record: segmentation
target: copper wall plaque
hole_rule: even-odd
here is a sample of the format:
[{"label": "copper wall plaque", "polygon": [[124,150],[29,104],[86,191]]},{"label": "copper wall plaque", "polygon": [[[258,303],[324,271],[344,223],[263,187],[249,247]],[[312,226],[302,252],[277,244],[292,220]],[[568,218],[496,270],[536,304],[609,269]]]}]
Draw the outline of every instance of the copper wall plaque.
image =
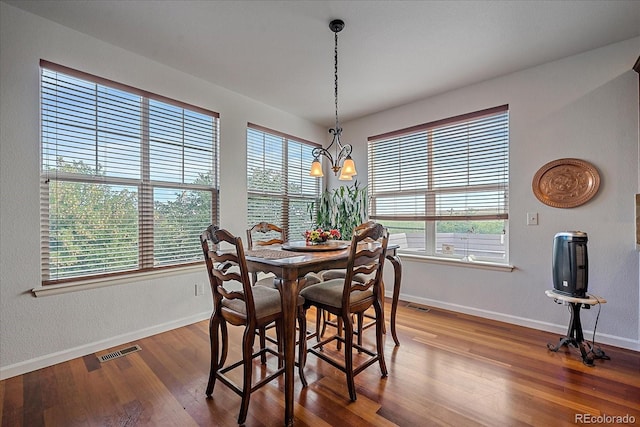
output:
[{"label": "copper wall plaque", "polygon": [[559,208],[570,208],[582,205],[594,197],[598,190],[600,182],[600,177],[596,168],[591,164],[583,160],[571,158],[565,158],[550,162],[541,167],[536,173],[533,179],[532,186],[536,198],[546,205]]}]

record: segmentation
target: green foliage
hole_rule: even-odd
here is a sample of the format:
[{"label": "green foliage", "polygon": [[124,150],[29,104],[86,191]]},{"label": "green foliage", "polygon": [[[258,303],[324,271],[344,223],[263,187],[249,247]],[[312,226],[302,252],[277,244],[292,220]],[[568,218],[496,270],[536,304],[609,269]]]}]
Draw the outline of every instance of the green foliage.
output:
[{"label": "green foliage", "polygon": [[[464,233],[487,234],[504,234],[504,229],[505,225],[503,220],[489,220],[467,221],[438,221],[437,228],[437,233]],[[384,225],[389,228],[390,233],[424,233],[425,225],[424,221],[389,221],[384,221]]]},{"label": "green foliage", "polygon": [[249,170],[247,187],[248,191],[248,209],[247,226],[251,226],[260,221],[264,221],[283,226],[287,237],[292,240],[301,239],[304,231],[314,226],[314,215],[308,216],[311,212],[308,207],[309,201],[315,199],[315,191],[310,194],[310,189],[304,187],[296,176],[296,171],[266,169],[257,167]]},{"label": "green foliage", "polygon": [[438,221],[438,232],[443,233],[467,233],[472,232],[478,234],[503,234],[504,226],[504,222],[500,220],[488,220],[484,221]]},{"label": "green foliage", "polygon": [[173,194],[175,199],[162,202],[158,201],[154,202],[154,258],[156,264],[169,264],[200,257],[198,241],[193,237],[211,223],[211,192],[207,191],[185,190],[176,190]]},{"label": "green foliage", "polygon": [[255,191],[263,193],[269,193],[282,194],[284,190],[284,181],[282,172],[277,170],[257,168],[253,168],[248,177],[247,187],[249,191]]},{"label": "green foliage", "polygon": [[[50,269],[68,277],[77,271],[106,271],[108,265],[110,270],[135,266],[138,261],[138,229],[137,192],[127,188],[116,188],[107,185],[82,183],[71,181],[57,181],[51,183],[49,210],[52,214],[49,230],[50,242]],[[91,175],[96,173],[82,162],[67,163],[58,158],[57,167],[61,172]],[[98,168],[97,175],[102,174]]]},{"label": "green foliage", "polygon": [[315,204],[309,205],[309,212],[313,213],[315,210],[317,226],[326,229],[337,228],[341,233],[343,239],[349,240],[355,227],[366,221],[367,215],[367,206],[368,200],[366,187],[359,188],[357,180],[353,186],[341,186],[332,190],[325,189],[320,198],[317,204],[317,210]]},{"label": "green foliage", "polygon": [[[84,274],[126,270],[139,268],[140,248],[140,212],[138,186],[132,185],[119,185],[58,179],[49,183],[49,266],[52,277],[61,278]],[[158,197],[154,203],[153,233],[154,237],[153,259],[155,264],[168,264],[195,259],[202,256],[196,234],[212,222],[211,213],[212,195],[210,190],[173,190],[167,188],[158,190],[164,193],[164,197]],[[101,166],[96,170],[81,161],[67,162],[59,157],[55,169],[67,176],[90,175],[103,176]],[[211,174],[201,174],[194,183],[207,186],[212,180]]]}]

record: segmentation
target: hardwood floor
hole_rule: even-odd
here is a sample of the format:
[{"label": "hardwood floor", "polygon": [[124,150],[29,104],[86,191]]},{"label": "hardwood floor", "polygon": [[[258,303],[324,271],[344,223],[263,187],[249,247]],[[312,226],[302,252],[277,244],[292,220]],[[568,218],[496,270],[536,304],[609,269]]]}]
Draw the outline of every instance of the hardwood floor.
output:
[{"label": "hardwood floor", "polygon": [[[597,360],[593,368],[582,363],[577,349],[563,349],[556,353],[547,350],[546,343],[558,343],[559,335],[432,308],[425,312],[401,302],[398,312],[397,325],[401,346],[395,347],[389,333],[386,337],[386,359],[390,376],[381,380],[378,365],[368,368],[356,377],[358,401],[349,402],[343,374],[310,354],[305,370],[309,386],[304,389],[296,378],[295,426],[566,426],[598,421],[597,417],[626,417],[627,424],[640,424],[640,353],[608,346],[600,346],[612,360]],[[221,383],[216,384],[212,401],[205,398],[209,362],[208,321],[203,322],[137,341],[142,350],[101,364],[96,357],[127,346],[121,346],[0,382],[0,412],[3,426],[235,426],[241,399]],[[281,426],[283,418],[283,382],[282,377],[252,395],[246,426]],[[230,361],[238,357],[239,334],[232,327]],[[363,337],[373,345],[374,331],[369,328]],[[315,312],[309,311],[309,326],[313,327]],[[262,369],[257,363],[255,372],[258,376]],[[603,419],[614,425],[615,418]]]}]

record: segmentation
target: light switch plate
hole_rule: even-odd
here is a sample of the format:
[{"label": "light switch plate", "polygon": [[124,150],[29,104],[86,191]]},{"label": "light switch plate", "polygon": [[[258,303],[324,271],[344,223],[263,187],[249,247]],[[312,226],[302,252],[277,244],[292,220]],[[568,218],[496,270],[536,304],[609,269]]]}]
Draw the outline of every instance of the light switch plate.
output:
[{"label": "light switch plate", "polygon": [[527,213],[527,225],[538,225],[538,213]]}]

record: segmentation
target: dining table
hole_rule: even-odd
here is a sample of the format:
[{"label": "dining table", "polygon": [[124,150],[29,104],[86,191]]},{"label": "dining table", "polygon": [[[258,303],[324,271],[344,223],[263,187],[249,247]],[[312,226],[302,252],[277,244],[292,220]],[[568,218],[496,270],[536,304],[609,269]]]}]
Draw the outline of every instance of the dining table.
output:
[{"label": "dining table", "polygon": [[[304,241],[286,242],[280,245],[267,245],[254,250],[249,250],[245,253],[248,268],[250,272],[274,273],[274,283],[279,291],[281,299],[283,315],[283,330],[285,397],[285,403],[284,426],[290,426],[294,425],[294,378],[296,335],[296,323],[297,301],[299,293],[304,284],[304,276],[310,273],[317,273],[321,271],[346,268],[348,260],[350,241],[337,241],[333,240],[321,245],[312,245]],[[390,328],[395,344],[399,345],[395,327],[395,320],[399,296],[402,271],[400,259],[397,254],[398,245],[389,244],[385,255],[394,267],[394,282],[392,302]],[[384,284],[380,295],[384,295]],[[384,305],[384,297],[380,304]]]}]

